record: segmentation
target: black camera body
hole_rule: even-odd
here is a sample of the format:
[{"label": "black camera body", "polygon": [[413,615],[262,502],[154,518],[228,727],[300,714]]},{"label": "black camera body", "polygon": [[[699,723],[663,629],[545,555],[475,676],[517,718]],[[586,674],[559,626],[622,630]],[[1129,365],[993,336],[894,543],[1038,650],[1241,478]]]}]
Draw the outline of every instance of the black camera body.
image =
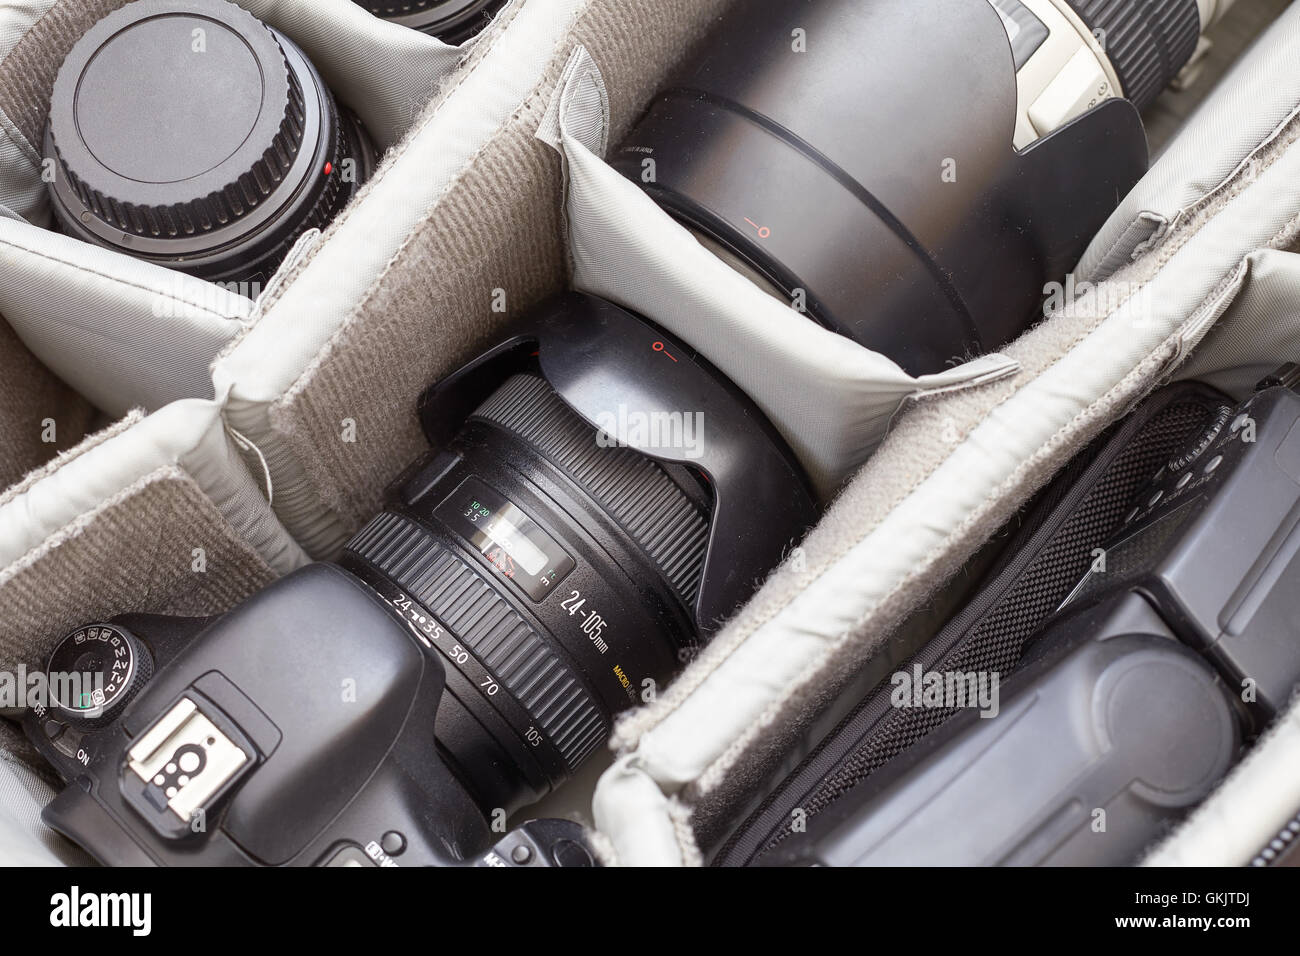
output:
[{"label": "black camera body", "polygon": [[693,352],[629,312],[592,297],[569,293],[536,311],[505,341],[429,391],[420,409],[434,450],[396,479],[384,510],[349,542],[338,564],[312,564],[280,580],[219,619],[197,621],[135,615],[80,628],[51,653],[47,674],[89,675],[95,682],[26,716],[26,732],[70,785],[45,809],[44,820],[104,862],[117,864],[400,865],[590,865],[592,858],[575,823],[536,820],[492,845],[510,815],[565,781],[606,738],[616,712],[650,699],[815,521],[817,510],[793,457],[753,403]]},{"label": "black camera body", "polygon": [[1168,462],[1142,492],[1119,532],[1095,554],[1092,568],[1035,641],[1003,688],[995,715],[985,719],[973,710],[962,712],[811,821],[807,834],[790,838],[763,861],[770,864],[1128,865],[1211,792],[1240,756],[1243,741],[1259,732],[1300,687],[1300,400],[1297,369],[1290,365],[1263,383],[1260,391],[1237,408],[1225,402],[1210,417],[1210,425]]},{"label": "black camera body", "polygon": [[366,587],[336,567],[317,563],[286,577],[216,622],[128,616],[112,624],[135,667],[150,658],[158,672],[138,696],[105,724],[81,729],[84,720],[57,707],[29,713],[24,723],[31,739],[70,785],[43,812],[46,822],[109,865],[447,865],[473,859],[493,842],[489,821],[438,755],[432,738],[444,682],[442,666]]}]

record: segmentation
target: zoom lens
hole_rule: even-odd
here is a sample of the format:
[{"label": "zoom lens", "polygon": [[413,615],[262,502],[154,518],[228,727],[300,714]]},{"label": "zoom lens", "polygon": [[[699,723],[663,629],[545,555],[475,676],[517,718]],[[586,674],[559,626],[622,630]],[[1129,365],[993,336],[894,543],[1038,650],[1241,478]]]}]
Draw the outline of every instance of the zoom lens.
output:
[{"label": "zoom lens", "polygon": [[[437,720],[437,742],[482,806],[512,808],[534,801],[568,777],[607,738],[615,713],[650,700],[816,518],[802,475],[757,409],[711,367],[652,327],[609,303],[571,295],[542,316],[538,329],[439,386],[424,403],[450,425],[446,438],[431,434],[438,450],[399,478],[387,508],[349,542],[340,564],[378,592],[426,645],[443,656],[448,680]],[[659,398],[683,403],[668,413]],[[760,524],[751,520],[754,507],[767,516]]]},{"label": "zoom lens", "polygon": [[541,377],[523,374],[512,377],[472,416],[450,447],[423,466],[406,485],[402,498],[368,525],[348,546],[348,554],[368,567],[344,564],[374,586],[450,660],[445,711],[439,715],[440,740],[472,778],[489,806],[511,806],[502,793],[516,790],[511,764],[523,773],[530,799],[541,795],[572,773],[608,735],[612,714],[640,701],[645,690],[667,679],[689,654],[699,636],[690,614],[700,581],[709,529],[710,495],[701,480],[681,466],[663,466],[630,449],[599,446],[597,432],[568,407]]},{"label": "zoom lens", "polygon": [[317,71],[294,43],[227,0],[135,0],[99,21],[78,41],[62,65],[56,81],[45,138],[45,153],[57,163],[49,189],[58,221],[69,235],[214,281],[265,284],[303,231],[325,227],[352,197],[373,169],[375,152],[358,120],[338,107]]},{"label": "zoom lens", "polygon": [[490,22],[490,18],[504,5],[505,0],[355,0],[374,15],[435,36],[448,43],[460,44],[482,30]]}]

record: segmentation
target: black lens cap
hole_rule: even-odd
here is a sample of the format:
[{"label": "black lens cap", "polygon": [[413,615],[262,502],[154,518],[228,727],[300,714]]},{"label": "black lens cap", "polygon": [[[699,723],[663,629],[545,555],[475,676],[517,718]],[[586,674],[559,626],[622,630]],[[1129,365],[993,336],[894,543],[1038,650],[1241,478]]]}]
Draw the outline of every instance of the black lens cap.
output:
[{"label": "black lens cap", "polygon": [[[45,148],[58,164],[51,188],[55,209],[64,228],[77,237],[213,279],[267,279],[294,240],[307,228],[325,225],[367,175],[372,157],[360,129],[350,117],[341,119],[330,93],[303,53],[290,41],[227,0],[135,0],[99,21],[77,42],[61,67],[53,92]],[[342,160],[354,158],[350,183]]]},{"label": "black lens cap", "polygon": [[435,36],[449,43],[458,44],[480,31],[489,21],[490,17],[504,5],[505,0],[354,0],[378,17],[396,22]]}]

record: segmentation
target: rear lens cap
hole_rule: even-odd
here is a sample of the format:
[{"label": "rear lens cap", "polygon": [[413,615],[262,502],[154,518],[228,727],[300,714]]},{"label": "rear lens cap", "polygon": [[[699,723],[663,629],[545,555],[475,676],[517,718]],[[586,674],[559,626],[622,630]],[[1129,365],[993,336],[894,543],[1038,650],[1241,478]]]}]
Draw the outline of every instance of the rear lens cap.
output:
[{"label": "rear lens cap", "polygon": [[57,75],[46,133],[45,152],[57,162],[51,189],[54,208],[65,230],[76,237],[217,281],[265,282],[303,231],[327,225],[373,168],[373,151],[357,121],[340,113],[317,71],[291,41],[227,0],[136,0],[99,21],[74,46]]}]

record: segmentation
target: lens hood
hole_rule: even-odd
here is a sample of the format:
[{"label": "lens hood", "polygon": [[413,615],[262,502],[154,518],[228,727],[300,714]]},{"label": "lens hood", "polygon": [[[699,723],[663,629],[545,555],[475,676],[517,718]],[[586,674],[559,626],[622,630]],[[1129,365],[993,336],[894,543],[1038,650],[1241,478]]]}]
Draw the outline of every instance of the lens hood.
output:
[{"label": "lens hood", "polygon": [[[785,442],[754,403],[700,355],[641,318],[605,300],[579,293],[568,293],[535,310],[511,338],[424,393],[419,408],[425,432],[435,448],[446,444],[460,423],[509,375],[522,366],[534,364],[559,397],[594,428],[618,433],[611,437],[657,461],[689,466],[707,477],[714,501],[706,563],[693,610],[701,632],[711,634],[753,593],[752,568],[775,568],[792,542],[797,542],[815,522],[818,511],[805,476]],[[701,413],[704,425],[700,446],[688,450],[635,434],[611,412],[624,407],[647,416]]]},{"label": "lens hood", "polygon": [[1021,152],[1014,147],[1018,84],[1012,52],[1001,18],[989,3],[942,0],[751,1],[733,6],[670,88],[659,96],[613,157],[612,164],[695,232],[728,251],[818,322],[890,357],[913,375],[940,371],[956,359],[993,349],[1014,338],[1039,309],[1046,283],[1062,277],[1148,166],[1147,144],[1139,115],[1128,101],[1112,99]]}]

